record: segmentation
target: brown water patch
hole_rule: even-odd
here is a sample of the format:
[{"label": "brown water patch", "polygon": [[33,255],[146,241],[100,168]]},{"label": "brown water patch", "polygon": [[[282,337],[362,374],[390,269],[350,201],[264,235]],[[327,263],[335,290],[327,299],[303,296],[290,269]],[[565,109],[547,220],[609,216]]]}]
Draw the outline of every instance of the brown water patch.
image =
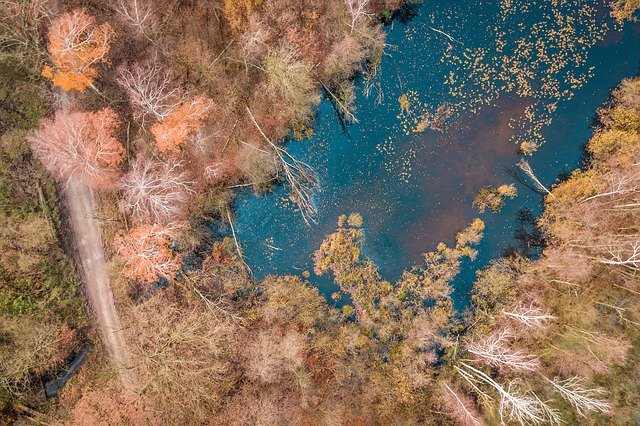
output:
[{"label": "brown water patch", "polygon": [[504,168],[513,166],[518,160],[518,147],[510,140],[514,133],[509,123],[520,118],[531,101],[523,98],[505,96],[498,99],[494,106],[486,107],[479,114],[466,113],[457,118],[446,132],[435,137],[433,133],[419,136],[415,140],[424,148],[418,150],[415,168],[424,172],[420,174],[422,195],[425,202],[421,207],[424,212],[420,218],[403,227],[404,233],[402,239],[406,248],[415,259],[422,253],[433,250],[440,241],[452,243],[456,232],[465,227],[477,214],[472,205],[473,199],[478,190],[484,186],[504,183],[507,179]]}]

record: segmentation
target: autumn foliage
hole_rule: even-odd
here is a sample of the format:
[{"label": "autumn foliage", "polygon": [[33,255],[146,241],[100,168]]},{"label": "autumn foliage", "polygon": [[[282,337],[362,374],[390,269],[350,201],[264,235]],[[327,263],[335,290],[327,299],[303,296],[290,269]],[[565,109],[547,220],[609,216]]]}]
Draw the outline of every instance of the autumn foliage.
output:
[{"label": "autumn foliage", "polygon": [[82,10],[78,9],[64,14],[51,24],[48,34],[48,49],[54,66],[46,65],[41,74],[52,81],[54,85],[64,90],[76,90],[83,91],[92,85],[98,74],[96,65],[105,61],[115,35],[113,28],[107,23],[98,25],[95,18]]},{"label": "autumn foliage", "polygon": [[248,16],[254,8],[262,2],[262,0],[223,0],[223,9],[224,15],[228,21],[232,31],[235,34],[239,33],[242,29],[247,20]]},{"label": "autumn foliage", "polygon": [[114,243],[117,256],[123,264],[123,274],[128,280],[150,283],[160,278],[172,280],[181,267],[181,256],[176,256],[171,247],[174,237],[175,227],[171,226],[149,225],[142,225],[131,229],[127,232],[123,231],[117,234]]},{"label": "autumn foliage", "polygon": [[158,150],[164,155],[177,155],[180,151],[180,147],[186,143],[189,136],[201,128],[204,124],[213,107],[213,101],[204,96],[197,96],[193,99],[185,102],[172,111],[165,120],[154,125],[151,129],[155,139]]},{"label": "autumn foliage", "polygon": [[[508,257],[479,273],[474,288],[472,314],[468,320],[472,337],[466,345],[466,352],[455,367],[461,380],[467,383],[472,394],[483,397],[489,392],[500,395],[496,410],[501,419],[522,424],[584,423],[623,424],[636,415],[639,398],[636,385],[639,365],[636,357],[638,337],[638,306],[637,289],[640,258],[639,211],[640,173],[638,169],[640,158],[640,79],[628,79],[613,92],[612,101],[599,112],[600,125],[587,145],[590,157],[583,170],[576,171],[564,181],[555,185],[545,199],[545,210],[538,222],[550,243],[539,260]],[[533,370],[541,373],[544,380],[539,384],[530,377]]]},{"label": "autumn foliage", "polygon": [[108,108],[94,112],[70,112],[66,110],[58,110],[53,119],[46,119],[42,121],[41,129],[29,137],[33,151],[57,180],[63,182],[73,178],[81,179],[97,189],[112,186],[118,174],[118,169],[124,158],[124,148],[116,138],[114,134],[120,123],[115,112]]},{"label": "autumn foliage", "polygon": [[125,390],[114,380],[109,383],[87,389],[83,389],[82,395],[73,408],[69,424],[81,426],[89,426],[99,424],[158,424],[149,413],[145,411],[140,401],[132,393]]},{"label": "autumn foliage", "polygon": [[[97,187],[118,183],[119,205],[130,227],[117,233],[113,245],[118,270],[131,285],[113,287],[117,307],[127,324],[126,342],[140,387],[135,394],[122,394],[120,387],[70,382],[64,393],[82,395],[71,414],[49,420],[69,423],[194,424],[536,424],[577,423],[624,424],[624,416],[635,416],[640,398],[636,395],[638,302],[635,297],[640,259],[638,229],[640,84],[632,84],[616,96],[616,108],[604,110],[601,119],[613,120],[588,145],[594,163],[552,190],[541,223],[552,240],[540,259],[507,258],[479,272],[468,311],[455,312],[459,297],[468,291],[466,276],[452,285],[467,259],[474,260],[485,226],[478,218],[456,235],[454,245],[441,244],[396,280],[388,281],[364,252],[365,232],[361,215],[343,216],[314,256],[315,273],[332,278],[337,306],[327,302],[315,285],[298,276],[269,276],[260,282],[252,275],[233,227],[222,241],[203,240],[196,229],[178,228],[188,214],[205,216],[216,211],[230,222],[231,187],[265,187],[278,179],[285,180],[306,219],[316,212],[311,197],[318,184],[316,173],[281,147],[282,140],[291,132],[297,137],[310,136],[321,87],[343,119],[355,121],[353,74],[361,70],[372,85],[385,41],[376,15],[399,7],[403,0],[193,0],[187,1],[117,0],[106,2],[134,35],[114,58],[119,86],[105,83],[105,98],[82,96],[83,105],[129,99],[127,139],[133,155],[124,178],[116,179],[125,151],[114,135],[119,120],[110,108],[91,113],[60,111],[30,138],[35,152],[59,180],[79,178]],[[86,90],[98,76],[98,64],[105,63],[115,31],[79,10],[55,20],[48,35],[52,62],[42,73],[61,89]],[[6,334],[13,343],[0,356],[0,412],[7,376],[39,379],[47,356],[54,366],[63,363],[77,337],[46,327],[37,338],[23,339],[21,329],[34,327],[30,315],[19,315]],[[0,263],[1,277],[14,257],[20,265],[19,277],[49,283],[33,273],[37,261],[8,245]],[[497,210],[516,192],[513,186],[484,187],[474,203],[479,208]],[[29,248],[38,246],[48,228],[44,217],[6,232],[6,240],[17,234]],[[451,110],[443,103],[435,113],[424,113],[416,126],[441,130]],[[159,280],[170,280],[168,288],[148,284]],[[198,258],[212,246],[209,258]]]},{"label": "autumn foliage", "polygon": [[640,0],[612,0],[610,4],[612,8],[611,15],[619,22],[629,19],[633,19],[634,12],[640,7]]},{"label": "autumn foliage", "polygon": [[504,198],[514,198],[517,194],[517,190],[514,184],[504,184],[496,187],[484,187],[480,189],[474,199],[473,205],[477,208],[480,213],[482,213],[488,208],[495,212],[499,212],[504,205]]}]

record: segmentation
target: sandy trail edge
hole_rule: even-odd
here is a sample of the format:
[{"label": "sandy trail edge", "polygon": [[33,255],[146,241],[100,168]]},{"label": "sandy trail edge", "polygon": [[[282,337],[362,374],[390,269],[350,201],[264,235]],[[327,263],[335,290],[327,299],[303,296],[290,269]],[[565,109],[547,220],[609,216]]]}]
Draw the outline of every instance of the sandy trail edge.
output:
[{"label": "sandy trail edge", "polygon": [[95,207],[92,190],[87,184],[77,179],[71,178],[63,192],[66,200],[70,224],[73,230],[74,245],[77,251],[76,261],[79,274],[99,328],[100,334],[107,351],[121,373],[121,379],[125,388],[130,391],[135,390],[133,373],[129,368],[129,359],[124,336],[123,328],[116,310],[108,276],[100,228],[95,216]]}]

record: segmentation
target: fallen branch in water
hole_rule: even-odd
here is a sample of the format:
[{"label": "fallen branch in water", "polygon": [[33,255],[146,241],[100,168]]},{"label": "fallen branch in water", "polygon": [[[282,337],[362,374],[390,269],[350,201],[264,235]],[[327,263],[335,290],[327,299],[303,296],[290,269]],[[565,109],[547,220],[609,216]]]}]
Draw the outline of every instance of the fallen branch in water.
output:
[{"label": "fallen branch in water", "polygon": [[249,117],[264,139],[273,149],[279,161],[282,172],[290,187],[290,197],[298,206],[301,214],[305,223],[315,222],[314,218],[317,214],[317,210],[312,198],[315,192],[319,187],[317,175],[315,171],[310,165],[298,160],[290,154],[284,149],[274,144],[265,134],[256,121],[250,109],[246,107]]},{"label": "fallen branch in water", "polygon": [[323,87],[328,94],[332,97],[341,109],[342,111],[352,122],[359,123],[358,119],[355,116],[339,99],[336,95],[332,93],[332,92],[324,83],[320,82]]},{"label": "fallen branch in water", "polygon": [[522,158],[518,164],[518,167],[528,176],[533,180],[537,187],[553,197],[553,195],[538,179],[535,175],[529,163]]},{"label": "fallen branch in water", "polygon": [[249,265],[245,262],[243,253],[237,239],[234,226],[231,218],[230,213],[228,208],[226,208],[227,217],[229,222],[237,252],[240,259],[247,269],[252,276],[253,272]]},{"label": "fallen branch in water", "polygon": [[456,43],[463,44],[461,41],[457,40],[450,35],[442,31],[430,26],[427,26],[433,31],[441,34],[448,38],[449,40]]}]

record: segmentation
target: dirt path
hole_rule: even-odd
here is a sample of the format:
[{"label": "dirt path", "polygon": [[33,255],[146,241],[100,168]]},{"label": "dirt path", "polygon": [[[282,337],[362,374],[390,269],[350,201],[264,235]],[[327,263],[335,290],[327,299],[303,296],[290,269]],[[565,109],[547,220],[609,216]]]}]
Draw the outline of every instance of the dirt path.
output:
[{"label": "dirt path", "polygon": [[128,368],[129,360],[122,328],[118,314],[116,310],[110,285],[99,224],[95,218],[95,207],[91,187],[77,179],[71,179],[64,191],[68,207],[69,220],[73,229],[74,245],[77,252],[76,258],[85,291],[98,324],[103,343],[112,359],[121,371],[121,378],[126,389],[134,390],[134,380],[132,372]]}]

